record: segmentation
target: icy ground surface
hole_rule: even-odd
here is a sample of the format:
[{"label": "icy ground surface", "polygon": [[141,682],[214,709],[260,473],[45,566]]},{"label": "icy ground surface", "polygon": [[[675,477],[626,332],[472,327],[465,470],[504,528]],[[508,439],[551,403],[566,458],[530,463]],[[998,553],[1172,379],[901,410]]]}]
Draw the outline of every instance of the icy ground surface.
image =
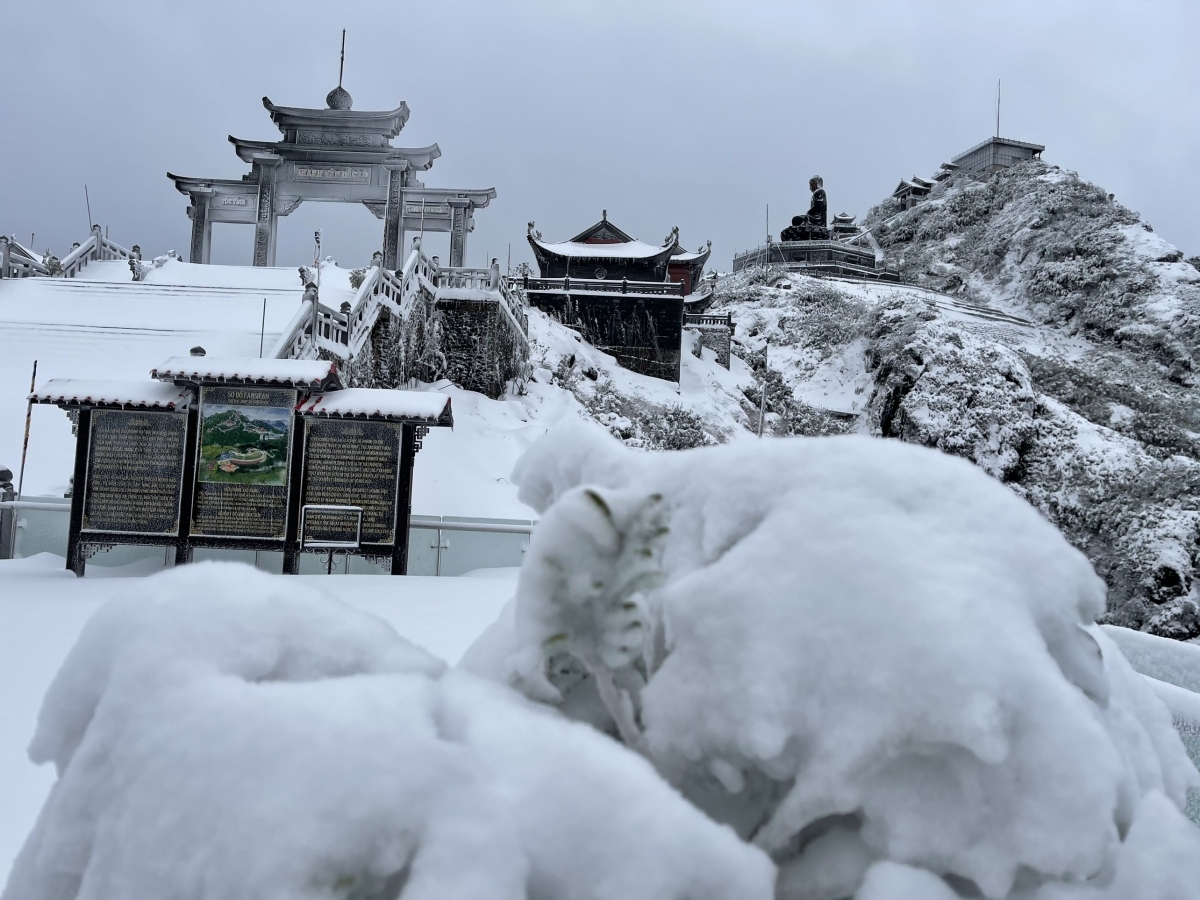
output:
[{"label": "icy ground surface", "polygon": [[[84,580],[64,571],[62,559],[46,554],[26,560],[0,561],[0,884],[6,877],[12,861],[28,833],[54,779],[53,767],[32,765],[26,755],[44,693],[88,618],[107,600],[125,595],[140,578],[93,566]],[[490,570],[472,578],[385,578],[362,576],[295,576],[296,583],[314,583],[346,602],[386,620],[400,634],[447,662],[455,663],[472,641],[491,623],[514,589],[511,570]]]}]

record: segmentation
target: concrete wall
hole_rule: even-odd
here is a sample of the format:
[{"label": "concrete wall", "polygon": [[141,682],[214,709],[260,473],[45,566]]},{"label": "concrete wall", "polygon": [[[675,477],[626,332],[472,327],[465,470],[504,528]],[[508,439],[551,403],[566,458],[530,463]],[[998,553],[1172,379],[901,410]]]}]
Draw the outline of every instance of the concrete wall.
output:
[{"label": "concrete wall", "polygon": [[384,309],[373,327],[369,341],[349,367],[350,385],[355,387],[404,388],[413,379],[426,382],[447,378],[464,389],[478,391],[495,400],[504,393],[510,380],[518,376],[527,360],[528,347],[518,336],[498,302],[490,301],[423,299],[404,321]]},{"label": "concrete wall", "polygon": [[702,348],[710,349],[716,353],[717,362],[726,369],[730,369],[730,362],[732,333],[729,328],[717,326],[688,326],[688,331],[695,335],[695,339],[692,345],[692,352],[697,358],[702,358]]}]

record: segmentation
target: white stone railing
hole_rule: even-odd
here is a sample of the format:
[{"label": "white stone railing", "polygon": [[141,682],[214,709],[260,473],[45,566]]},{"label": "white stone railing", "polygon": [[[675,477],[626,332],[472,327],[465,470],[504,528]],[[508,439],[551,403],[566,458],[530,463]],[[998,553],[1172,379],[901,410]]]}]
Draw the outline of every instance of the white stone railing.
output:
[{"label": "white stone railing", "polygon": [[0,278],[19,278],[35,276],[48,276],[50,273],[48,268],[38,260],[27,258],[23,251],[18,255],[12,255],[12,239],[5,235],[0,235]]},{"label": "white stone railing", "polygon": [[343,361],[356,356],[366,343],[383,308],[401,320],[408,318],[418,300],[434,300],[440,289],[478,291],[486,294],[486,299],[495,299],[522,340],[528,341],[528,323],[521,298],[508,279],[489,269],[439,267],[418,249],[414,247],[400,272],[395,273],[383,268],[381,254],[376,254],[347,312],[343,313],[318,304],[315,340],[313,336],[313,312],[311,304],[302,304],[271,352],[275,358],[313,358],[321,349]]},{"label": "white stone railing", "polygon": [[73,247],[71,251],[60,262],[63,272],[63,277],[74,278],[92,261],[129,259],[134,255],[131,251],[104,237],[101,226],[97,224],[92,226],[92,232],[86,241]]},{"label": "white stone railing", "polygon": [[501,307],[521,336],[527,340],[528,334],[528,322],[524,303],[509,278],[499,274],[497,270],[488,268],[459,267],[438,269],[436,285],[439,290],[480,292],[499,301]]}]

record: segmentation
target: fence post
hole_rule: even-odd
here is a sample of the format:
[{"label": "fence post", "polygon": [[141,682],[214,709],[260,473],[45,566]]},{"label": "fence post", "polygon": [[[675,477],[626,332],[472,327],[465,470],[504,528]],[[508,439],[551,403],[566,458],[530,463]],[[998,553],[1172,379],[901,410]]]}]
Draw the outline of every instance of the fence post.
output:
[{"label": "fence post", "polygon": [[9,277],[8,272],[10,261],[11,248],[10,245],[10,238],[6,235],[0,235],[0,278],[4,278]]},{"label": "fence post", "polygon": [[94,239],[94,245],[92,251],[88,255],[89,261],[99,261],[103,259],[103,239],[102,228],[100,224],[93,224],[92,229]]},{"label": "fence post", "polygon": [[[15,549],[15,528],[18,511],[10,508],[0,508],[0,559],[11,559]],[[16,496],[13,485],[13,472],[4,465],[0,465],[0,501],[13,501]]]}]

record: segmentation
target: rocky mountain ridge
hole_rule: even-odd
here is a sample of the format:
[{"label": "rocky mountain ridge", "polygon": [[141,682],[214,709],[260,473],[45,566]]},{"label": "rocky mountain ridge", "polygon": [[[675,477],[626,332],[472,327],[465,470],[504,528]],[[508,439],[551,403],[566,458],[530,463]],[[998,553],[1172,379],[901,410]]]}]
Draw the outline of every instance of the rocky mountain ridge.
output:
[{"label": "rocky mountain ridge", "polygon": [[706,400],[682,390],[676,402],[649,401],[613,384],[608,368],[575,353],[544,359],[554,382],[575,393],[585,413],[631,443],[659,450],[727,440],[756,431],[762,391],[766,390],[765,432],[776,435],[860,432],[926,445],[968,458],[1026,498],[1087,554],[1110,588],[1108,621],[1179,639],[1200,638],[1196,582],[1200,536],[1200,396],[1195,388],[1200,354],[1200,270],[1110,195],[1068,171],[1034,160],[977,182],[961,174],[939,185],[925,202],[905,212],[888,200],[865,217],[906,282],[895,286],[810,278],[781,270],[753,270],[720,279],[713,311],[731,313],[736,324],[733,372]]}]

